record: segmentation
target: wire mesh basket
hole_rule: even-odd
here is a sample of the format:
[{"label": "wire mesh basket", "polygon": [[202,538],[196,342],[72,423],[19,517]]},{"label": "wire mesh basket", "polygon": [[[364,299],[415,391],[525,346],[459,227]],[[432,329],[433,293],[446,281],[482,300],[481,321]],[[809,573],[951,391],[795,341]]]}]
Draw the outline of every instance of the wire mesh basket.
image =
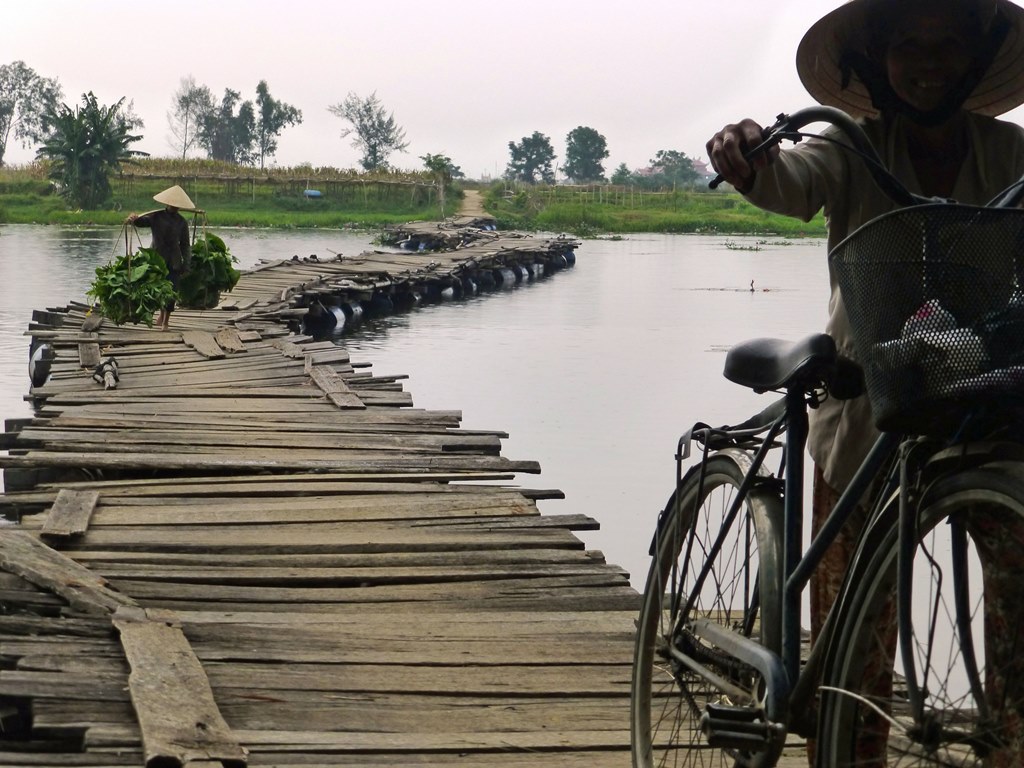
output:
[{"label": "wire mesh basket", "polygon": [[972,408],[1024,401],[1024,210],[937,204],[900,209],[869,222],[833,249],[829,257],[850,320],[857,356],[863,368],[876,426],[880,429],[930,435],[950,432]]}]

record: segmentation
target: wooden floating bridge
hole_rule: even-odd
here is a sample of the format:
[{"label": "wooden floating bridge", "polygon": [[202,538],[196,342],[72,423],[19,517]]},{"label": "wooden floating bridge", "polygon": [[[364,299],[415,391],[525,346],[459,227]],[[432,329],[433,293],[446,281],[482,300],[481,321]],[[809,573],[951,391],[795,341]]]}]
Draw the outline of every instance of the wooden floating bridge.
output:
[{"label": "wooden floating bridge", "polygon": [[532,238],[489,238],[456,251],[419,255],[374,253],[322,262],[305,259],[265,264],[245,275],[217,310],[174,312],[170,331],[107,325],[78,305],[37,312],[29,333],[54,351],[50,379],[30,391],[37,407],[35,418],[8,421],[0,513],[19,524],[0,528],[0,764],[14,766],[416,766],[577,767],[628,766],[630,665],[638,597],[624,572],[585,547],[573,532],[598,527],[589,517],[539,513],[537,501],[562,495],[512,484],[518,474],[539,472],[538,463],[501,456],[501,431],[459,429],[460,413],[416,409],[399,376],[376,375],[334,343],[295,333],[314,296],[336,302],[458,279],[475,271],[549,262],[564,248]]}]

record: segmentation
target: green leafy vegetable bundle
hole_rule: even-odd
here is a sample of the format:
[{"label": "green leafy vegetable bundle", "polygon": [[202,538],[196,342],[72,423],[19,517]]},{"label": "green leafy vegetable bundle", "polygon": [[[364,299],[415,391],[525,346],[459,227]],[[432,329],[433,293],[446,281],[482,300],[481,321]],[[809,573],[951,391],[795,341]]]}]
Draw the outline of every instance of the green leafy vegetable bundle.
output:
[{"label": "green leafy vegetable bundle", "polygon": [[125,255],[110,263],[96,269],[96,278],[86,294],[98,303],[104,316],[118,325],[143,322],[152,328],[154,315],[176,298],[173,286],[167,278],[167,268],[162,258],[155,249],[140,247],[135,254]]},{"label": "green leafy vegetable bundle", "polygon": [[237,259],[231,255],[224,241],[214,234],[207,232],[193,244],[190,270],[182,277],[179,287],[180,302],[182,306],[191,308],[204,309],[216,306],[220,299],[220,291],[230,291],[236,284],[240,276],[240,271],[234,268]]}]

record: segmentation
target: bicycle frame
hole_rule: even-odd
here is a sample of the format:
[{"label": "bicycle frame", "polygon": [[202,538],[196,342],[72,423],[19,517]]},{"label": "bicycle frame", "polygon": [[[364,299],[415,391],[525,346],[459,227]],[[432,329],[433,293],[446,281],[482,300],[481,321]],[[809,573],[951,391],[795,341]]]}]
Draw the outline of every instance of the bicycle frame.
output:
[{"label": "bicycle frame", "polygon": [[[808,723],[789,723],[789,712],[806,712],[815,695],[825,648],[831,633],[833,621],[830,613],[820,637],[816,639],[807,663],[801,668],[801,597],[811,575],[882,469],[895,455],[902,439],[895,433],[882,434],[812,542],[803,551],[803,491],[804,453],[807,437],[807,397],[799,388],[786,392],[785,411],[769,428],[753,458],[752,464],[723,520],[722,528],[706,558],[682,615],[689,615],[693,598],[701,589],[713,562],[738,514],[750,489],[756,484],[759,471],[780,432],[784,431],[784,473],[783,570],[774,595],[760,595],[760,600],[781,600],[781,654],[776,654],[761,644],[711,621],[697,620],[692,627],[694,632],[758,671],[765,681],[764,706],[766,717],[773,723],[788,723],[790,729],[802,734]],[[878,498],[886,498],[896,485],[891,477]],[[694,669],[698,674],[715,675],[710,670]],[[746,435],[749,430],[740,430],[735,434]]]}]

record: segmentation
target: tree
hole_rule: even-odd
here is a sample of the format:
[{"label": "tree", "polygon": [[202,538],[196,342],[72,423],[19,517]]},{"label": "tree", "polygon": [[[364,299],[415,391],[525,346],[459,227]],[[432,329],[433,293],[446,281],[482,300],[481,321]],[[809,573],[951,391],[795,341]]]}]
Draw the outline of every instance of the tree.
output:
[{"label": "tree", "polygon": [[198,142],[206,151],[210,158],[237,164],[251,164],[254,158],[253,146],[255,141],[255,114],[252,102],[248,101],[242,102],[240,92],[225,88],[224,95],[219,106],[201,116],[199,129]]},{"label": "tree", "polygon": [[266,158],[275,156],[277,148],[277,140],[284,128],[302,123],[302,112],[292,106],[276,100],[270,95],[266,80],[261,80],[257,87],[256,153],[259,159],[259,168],[263,169]]},{"label": "tree", "polygon": [[45,121],[48,113],[53,111],[62,98],[62,92],[57,80],[42,77],[20,60],[0,67],[0,166],[4,165],[4,158],[9,140],[13,137],[25,147],[30,143],[41,143],[48,127]]},{"label": "tree", "polygon": [[632,180],[632,174],[631,172],[625,163],[621,163],[614,171],[610,179],[610,183],[617,185],[628,185]]},{"label": "tree", "polygon": [[455,178],[463,178],[464,175],[459,166],[454,165],[452,161],[448,156],[440,154],[428,154],[420,157],[424,162],[425,168],[433,173],[443,180],[446,185],[450,183]]},{"label": "tree", "polygon": [[572,130],[566,137],[566,161],[564,167],[565,174],[578,183],[588,183],[604,181],[605,173],[602,161],[609,156],[605,137],[592,128],[581,126]]},{"label": "tree", "polygon": [[379,170],[387,167],[387,158],[394,152],[401,152],[407,148],[408,143],[405,139],[405,131],[396,124],[392,113],[387,113],[374,92],[369,97],[361,98],[351,91],[342,103],[327,107],[330,112],[350,123],[352,127],[342,130],[342,139],[354,134],[352,146],[362,151],[360,163],[364,170],[369,171]]},{"label": "tree", "polygon": [[444,217],[444,213],[446,194],[454,178],[465,177],[460,168],[454,165],[448,156],[439,154],[428,154],[421,157],[427,170],[433,174],[437,182],[439,194],[439,200],[442,218]]},{"label": "tree", "polygon": [[650,179],[658,186],[675,188],[682,187],[692,187],[700,176],[695,169],[692,162],[684,153],[673,150],[659,150],[650,162],[655,173]]},{"label": "tree", "polygon": [[211,114],[215,108],[212,94],[208,86],[198,86],[193,77],[189,76],[181,79],[179,88],[172,98],[172,109],[168,111],[167,118],[171,134],[170,146],[184,158],[199,142],[200,124],[203,116]]},{"label": "tree", "polygon": [[49,127],[42,146],[37,151],[37,156],[51,160],[50,178],[58,182],[61,192],[72,205],[84,209],[97,209],[109,200],[111,192],[109,174],[120,170],[121,164],[146,153],[130,150],[129,145],[143,138],[131,132],[144,124],[133,113],[131,105],[124,107],[124,97],[110,107],[101,106],[93,93],[83,94],[81,106],[73,109],[65,104],[51,107],[44,116],[44,124]]},{"label": "tree", "polygon": [[530,136],[523,138],[518,144],[509,141],[510,160],[507,166],[505,174],[506,178],[530,183],[534,183],[539,175],[541,181],[548,183],[554,183],[553,163],[555,158],[555,153],[548,137],[536,131]]}]

